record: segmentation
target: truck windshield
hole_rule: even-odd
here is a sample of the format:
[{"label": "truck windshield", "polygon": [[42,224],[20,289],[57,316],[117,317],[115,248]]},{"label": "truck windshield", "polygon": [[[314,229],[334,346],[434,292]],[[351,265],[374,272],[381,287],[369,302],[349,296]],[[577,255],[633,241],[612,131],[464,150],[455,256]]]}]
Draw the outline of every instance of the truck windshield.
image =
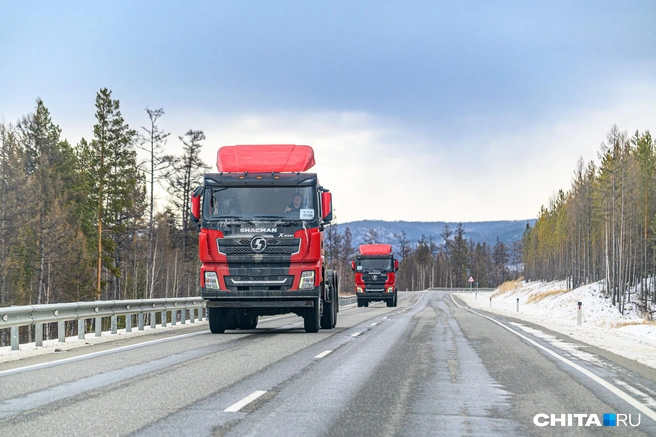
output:
[{"label": "truck windshield", "polygon": [[245,187],[227,187],[213,188],[206,192],[204,203],[204,216],[209,219],[233,218],[256,219],[270,219],[313,220],[318,217],[313,186],[291,187],[278,186],[260,187]]},{"label": "truck windshield", "polygon": [[388,258],[383,259],[361,259],[360,261],[358,270],[365,270],[365,271],[369,270],[392,271],[392,260]]}]

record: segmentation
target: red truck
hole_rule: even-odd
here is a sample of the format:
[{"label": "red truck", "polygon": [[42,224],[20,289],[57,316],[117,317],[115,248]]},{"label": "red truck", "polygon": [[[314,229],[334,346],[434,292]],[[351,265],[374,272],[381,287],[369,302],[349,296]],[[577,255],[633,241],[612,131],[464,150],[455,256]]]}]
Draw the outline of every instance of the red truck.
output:
[{"label": "red truck", "polygon": [[331,329],[336,325],[338,308],[338,282],[334,271],[324,268],[324,226],[332,221],[332,194],[320,185],[316,174],[307,172],[315,163],[313,150],[310,146],[285,144],[281,145],[241,145],[220,147],[217,156],[217,173],[205,173],[203,186],[197,188],[192,195],[192,221],[196,222],[199,229],[200,289],[208,310],[209,325],[211,333],[221,333],[233,329],[255,329],[259,316],[292,313],[303,318],[305,332],[318,332],[320,328]]},{"label": "red truck", "polygon": [[388,244],[368,244],[366,245],[360,245],[356,256],[356,260],[352,261],[352,269],[355,273],[355,281],[357,301],[358,307],[367,307],[370,301],[385,301],[388,307],[397,307],[398,292],[395,280],[395,274],[398,269],[398,260],[394,260],[392,246]]}]

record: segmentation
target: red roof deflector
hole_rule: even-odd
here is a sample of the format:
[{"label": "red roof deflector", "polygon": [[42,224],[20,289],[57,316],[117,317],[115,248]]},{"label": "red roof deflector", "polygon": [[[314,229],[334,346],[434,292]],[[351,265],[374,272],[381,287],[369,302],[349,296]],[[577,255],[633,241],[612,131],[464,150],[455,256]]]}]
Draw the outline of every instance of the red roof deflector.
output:
[{"label": "red roof deflector", "polygon": [[368,244],[359,246],[359,251],[361,255],[392,255],[392,246],[388,244]]},{"label": "red roof deflector", "polygon": [[219,149],[217,155],[217,171],[222,172],[250,172],[254,173],[275,172],[305,172],[315,165],[313,148],[306,145],[280,144],[282,145],[246,145],[224,146]]}]

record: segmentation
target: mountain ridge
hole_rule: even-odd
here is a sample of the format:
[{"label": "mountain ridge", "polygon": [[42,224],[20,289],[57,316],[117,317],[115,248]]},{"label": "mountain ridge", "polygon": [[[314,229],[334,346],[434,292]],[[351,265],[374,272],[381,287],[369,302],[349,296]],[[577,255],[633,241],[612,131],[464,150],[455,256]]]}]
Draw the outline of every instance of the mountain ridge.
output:
[{"label": "mountain ridge", "polygon": [[492,246],[496,243],[497,238],[509,247],[516,241],[521,239],[528,223],[532,227],[537,219],[527,219],[525,220],[506,220],[471,222],[454,222],[436,221],[432,222],[416,221],[406,221],[362,220],[343,223],[338,223],[338,231],[342,234],[348,226],[353,236],[353,246],[356,247],[364,243],[364,237],[369,229],[374,228],[380,237],[378,243],[392,244],[397,251],[399,241],[394,237],[394,233],[406,232],[407,238],[413,247],[423,235],[427,238],[432,235],[438,245],[442,244],[443,239],[441,235],[444,225],[448,225],[453,233],[458,223],[462,223],[465,229],[465,238],[476,243],[485,243]]}]

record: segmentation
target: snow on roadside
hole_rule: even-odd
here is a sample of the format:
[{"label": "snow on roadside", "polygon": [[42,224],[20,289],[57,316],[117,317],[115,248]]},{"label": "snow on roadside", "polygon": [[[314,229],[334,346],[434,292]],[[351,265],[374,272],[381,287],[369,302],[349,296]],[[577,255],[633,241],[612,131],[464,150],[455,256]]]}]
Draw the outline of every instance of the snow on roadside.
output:
[{"label": "snow on roadside", "polygon": [[[462,293],[456,294],[471,307],[530,322],[608,351],[656,369],[656,323],[647,321],[636,314],[628,305],[624,315],[620,314],[617,307],[612,306],[611,301],[603,296],[601,282],[584,285],[568,292],[565,281],[541,282],[516,281],[504,284],[493,292],[479,293]],[[582,325],[577,327],[577,316],[578,302],[582,302]],[[519,299],[519,314],[517,310],[517,299]]]}]

